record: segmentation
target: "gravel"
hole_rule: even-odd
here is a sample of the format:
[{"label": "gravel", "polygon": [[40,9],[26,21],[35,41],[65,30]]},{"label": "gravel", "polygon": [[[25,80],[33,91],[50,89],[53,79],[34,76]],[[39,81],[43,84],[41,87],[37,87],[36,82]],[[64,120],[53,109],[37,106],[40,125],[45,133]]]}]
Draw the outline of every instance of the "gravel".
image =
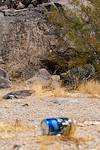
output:
[{"label": "gravel", "polygon": [[[94,98],[90,98],[85,96],[79,97],[75,97],[75,96],[63,98],[64,97],[39,97],[33,95],[23,99],[3,100],[1,97],[0,104],[0,150],[53,150],[51,149],[60,150],[78,150],[76,149],[83,150],[99,150],[100,148],[99,140],[100,138],[100,124],[88,125],[89,126],[86,125],[78,127],[77,134],[76,133],[77,138],[81,137],[87,139],[87,142],[81,142],[81,138],[78,142],[67,140],[63,141],[60,137],[56,136],[49,137],[41,136],[40,135],[40,128],[39,126],[42,119],[46,117],[69,117],[74,119],[79,123],[83,123],[86,121],[100,121],[100,99]],[[10,130],[10,132],[6,127],[5,130],[2,126],[2,123],[7,125],[11,125],[15,124],[16,120],[20,124],[22,124],[20,126],[24,125],[29,130],[27,130],[22,127],[22,130],[20,131],[16,129],[15,131]],[[4,89],[2,93],[5,93]]]}]

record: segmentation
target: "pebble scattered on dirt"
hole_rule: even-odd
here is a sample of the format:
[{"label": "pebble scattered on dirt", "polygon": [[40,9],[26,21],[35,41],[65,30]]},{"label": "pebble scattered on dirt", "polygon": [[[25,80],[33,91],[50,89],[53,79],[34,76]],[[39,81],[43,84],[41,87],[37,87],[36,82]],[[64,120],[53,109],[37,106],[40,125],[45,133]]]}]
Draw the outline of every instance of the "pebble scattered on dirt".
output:
[{"label": "pebble scattered on dirt", "polygon": [[14,99],[6,100],[2,99],[2,95],[8,91],[2,90],[1,89],[0,108],[0,150],[44,150],[48,149],[49,150],[53,149],[58,150],[64,150],[68,149],[73,150],[99,150],[100,148],[100,124],[84,124],[84,126],[79,126],[78,125],[75,139],[67,140],[57,136],[47,137],[43,136],[39,136],[40,134],[39,129],[39,125],[42,119],[46,117],[69,117],[74,118],[77,122],[82,124],[84,122],[93,122],[95,121],[100,122],[100,99],[95,98],[81,97],[76,96],[68,97],[50,97],[34,96],[34,93],[30,96],[23,99]]}]

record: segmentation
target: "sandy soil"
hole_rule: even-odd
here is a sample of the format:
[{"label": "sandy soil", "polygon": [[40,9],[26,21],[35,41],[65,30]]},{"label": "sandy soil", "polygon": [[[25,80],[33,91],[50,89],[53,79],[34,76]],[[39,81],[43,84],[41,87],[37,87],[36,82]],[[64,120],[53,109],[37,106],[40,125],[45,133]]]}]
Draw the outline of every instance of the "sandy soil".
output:
[{"label": "sandy soil", "polygon": [[[77,94],[73,94],[73,96],[63,97],[34,96],[34,93],[32,96],[24,98],[25,99],[18,99],[6,100],[2,99],[2,96],[13,89],[14,88],[6,90],[1,90],[0,93],[1,93],[0,98],[0,150],[53,150],[51,149],[58,150],[100,150],[100,99],[96,98],[90,98],[84,95],[82,95],[78,96]],[[76,120],[78,124],[83,123],[81,125],[77,127],[76,136],[72,139],[68,140],[59,136],[40,136],[40,132],[39,127],[41,120],[46,117],[70,117],[75,119]],[[90,121],[98,121],[93,126],[90,122]],[[88,121],[87,125],[83,122],[87,122]]]}]

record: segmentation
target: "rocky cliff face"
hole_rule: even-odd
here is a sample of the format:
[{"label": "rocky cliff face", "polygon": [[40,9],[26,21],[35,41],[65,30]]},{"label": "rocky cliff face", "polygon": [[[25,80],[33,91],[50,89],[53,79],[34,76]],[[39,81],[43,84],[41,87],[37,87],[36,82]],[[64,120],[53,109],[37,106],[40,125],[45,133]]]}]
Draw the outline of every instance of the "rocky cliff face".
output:
[{"label": "rocky cliff face", "polygon": [[5,67],[11,75],[16,76],[21,76],[27,78],[31,77],[33,75],[34,71],[40,67],[40,59],[47,56],[47,52],[50,50],[50,46],[51,40],[55,41],[55,38],[52,32],[53,32],[53,27],[49,25],[46,24],[48,24],[47,21],[42,13],[38,11],[33,8],[34,9],[24,9],[20,11],[21,10],[9,10],[1,12],[0,13],[0,55],[2,58],[5,64]]},{"label": "rocky cliff face", "polygon": [[78,84],[85,79],[87,80],[92,78],[96,79],[100,79],[100,61],[99,28],[99,1],[97,0],[91,1],[93,0],[59,0],[41,1],[39,5],[39,1],[34,1],[30,1],[31,5],[26,8],[17,10],[13,9],[3,10],[0,11],[0,32],[1,30],[0,39],[0,55],[3,60],[4,64],[0,65],[7,69],[11,76],[16,77],[30,78],[38,68],[43,67],[47,68],[52,74],[59,74],[62,78],[66,84],[75,84],[76,88],[76,83]]},{"label": "rocky cliff face", "polygon": [[58,74],[60,74],[66,84],[68,85],[70,84],[75,86],[75,87],[80,83],[84,81],[86,81],[90,79],[100,79],[100,38],[99,34],[100,22],[99,16],[100,14],[99,10],[100,6],[100,2],[97,0],[93,1],[81,0],[71,0],[67,1],[63,0],[59,0],[51,6],[49,6],[48,21],[52,24],[56,26],[58,38],[58,42],[56,46],[49,55],[47,60],[43,63],[49,66],[52,64],[51,66],[54,66],[55,72]]}]

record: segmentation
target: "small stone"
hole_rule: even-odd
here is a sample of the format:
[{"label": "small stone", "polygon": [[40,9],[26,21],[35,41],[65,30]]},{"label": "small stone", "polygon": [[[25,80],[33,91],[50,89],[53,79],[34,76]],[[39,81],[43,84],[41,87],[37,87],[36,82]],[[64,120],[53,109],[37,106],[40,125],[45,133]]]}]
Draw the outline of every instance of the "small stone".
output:
[{"label": "small stone", "polygon": [[28,9],[30,10],[34,8],[32,4],[29,4]]},{"label": "small stone", "polygon": [[0,78],[0,88],[9,88],[11,85],[10,81],[8,79],[1,77]]},{"label": "small stone", "polygon": [[60,81],[60,76],[58,75],[52,75],[51,78],[53,81]]},{"label": "small stone", "polygon": [[13,150],[20,150],[21,146],[16,144],[13,146]]},{"label": "small stone", "polygon": [[18,3],[17,9],[21,9],[25,8],[25,5],[20,2],[19,1],[19,5]]},{"label": "small stone", "polygon": [[21,105],[24,107],[29,106],[28,104],[23,104],[25,105]]}]

